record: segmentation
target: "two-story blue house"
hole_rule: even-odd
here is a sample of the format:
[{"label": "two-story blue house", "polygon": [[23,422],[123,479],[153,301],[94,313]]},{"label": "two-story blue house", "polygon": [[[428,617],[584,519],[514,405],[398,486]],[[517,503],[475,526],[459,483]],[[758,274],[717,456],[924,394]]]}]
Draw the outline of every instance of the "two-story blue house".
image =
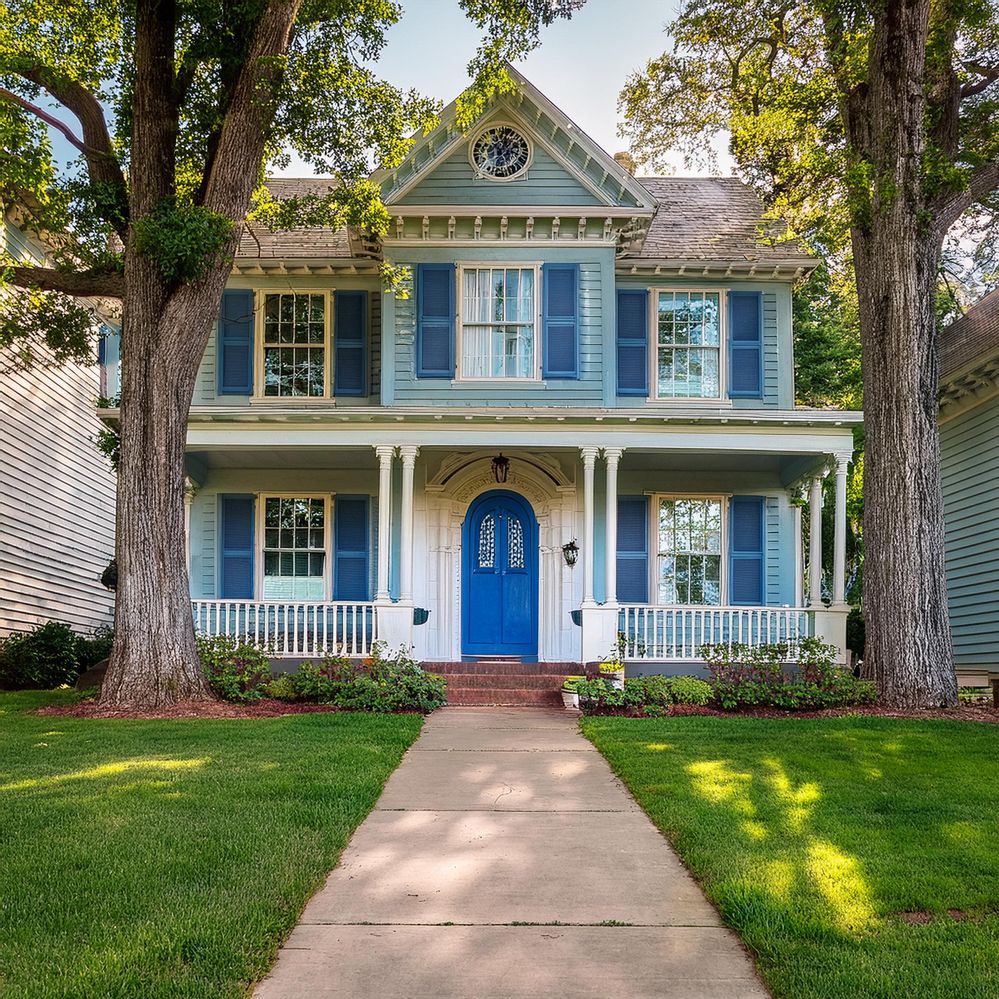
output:
[{"label": "two-story blue house", "polygon": [[[190,573],[196,623],[202,631],[247,634],[273,643],[279,653],[296,659],[332,647],[363,655],[374,635],[434,663],[493,656],[562,663],[605,659],[622,633],[633,669],[690,671],[703,642],[784,640],[815,632],[844,647],[845,471],[859,414],[795,407],[790,303],[793,284],[815,264],[796,243],[774,239],[753,192],[736,179],[635,178],[516,72],[517,93],[495,99],[474,128],[458,131],[452,106],[398,169],[375,175],[393,220],[385,238],[319,229],[272,233],[254,225],[243,240],[193,400],[188,436]],[[806,488],[818,515],[819,481],[830,470],[837,476],[836,553],[829,608],[820,602],[821,552],[816,546],[807,589],[798,492]],[[384,291],[378,274],[383,260],[412,269],[405,292]],[[270,184],[277,197],[330,181],[278,179]]]}]

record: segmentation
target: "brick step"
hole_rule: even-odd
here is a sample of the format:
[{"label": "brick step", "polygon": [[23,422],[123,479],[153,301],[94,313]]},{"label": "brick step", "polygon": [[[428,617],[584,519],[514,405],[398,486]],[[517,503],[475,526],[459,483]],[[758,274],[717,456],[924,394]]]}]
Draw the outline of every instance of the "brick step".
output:
[{"label": "brick step", "polygon": [[458,706],[522,706],[562,708],[563,702],[559,691],[517,688],[493,689],[465,688],[448,688],[447,697],[449,705]]},{"label": "brick step", "polygon": [[527,689],[560,690],[563,680],[563,674],[503,674],[487,673],[475,674],[459,673],[451,674],[446,672],[442,674],[447,680],[449,690],[458,689]]},{"label": "brick step", "polygon": [[460,675],[464,674],[475,675],[487,674],[492,675],[547,675],[552,676],[581,675],[586,671],[579,663],[513,663],[503,664],[495,662],[423,662],[422,667],[428,672],[446,675]]}]

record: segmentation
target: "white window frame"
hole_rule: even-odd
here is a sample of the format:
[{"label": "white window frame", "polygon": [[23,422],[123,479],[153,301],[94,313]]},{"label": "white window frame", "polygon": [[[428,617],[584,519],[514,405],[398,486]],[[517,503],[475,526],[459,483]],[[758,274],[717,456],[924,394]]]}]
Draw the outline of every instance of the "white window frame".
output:
[{"label": "white window frame", "polygon": [[[263,288],[255,290],[254,357],[254,383],[253,400],[272,405],[291,404],[296,405],[320,403],[331,399],[332,379],[332,313],[334,292],[326,289],[298,289],[282,288]],[[322,396],[268,396],[264,394],[265,382],[265,368],[264,364],[265,350],[264,338],[265,332],[265,304],[267,295],[288,295],[321,295],[324,299],[324,371],[323,392]],[[276,349],[282,345],[271,345],[266,349]],[[318,347],[318,343],[311,346]]]},{"label": "white window frame", "polygon": [[[706,608],[729,606],[728,596],[729,544],[729,504],[732,494],[692,492],[654,492],[646,494],[650,497],[650,539],[655,539],[655,546],[650,545],[650,563],[649,567],[651,604],[655,606]],[[719,501],[721,521],[719,591],[720,599],[719,604],[659,604],[659,560],[662,556],[659,545],[659,508],[661,500],[680,500]]]},{"label": "white window frame", "polygon": [[[541,284],[542,274],[542,261],[467,261],[457,263],[456,315],[456,377],[454,381],[499,384],[536,383],[541,381],[542,361],[541,354],[542,294]],[[534,270],[534,371],[530,377],[482,376],[465,375],[463,371],[463,335],[464,331],[463,306],[464,271],[469,270],[503,269]],[[490,324],[468,323],[473,326]]]},{"label": "white window frame", "polygon": [[[649,339],[651,347],[648,360],[651,391],[650,397],[656,401],[676,404],[701,406],[705,405],[714,406],[731,404],[727,396],[728,340],[728,287],[701,287],[690,285],[658,285],[649,289]],[[658,374],[658,297],[661,292],[673,293],[677,292],[717,293],[719,297],[719,393],[715,396],[687,396],[661,395],[659,391]]]},{"label": "white window frame", "polygon": [[[298,491],[266,492],[256,494],[256,512],[255,521],[257,541],[255,545],[255,590],[261,602],[297,604],[329,603],[332,599],[333,551],[333,539],[332,518],[335,493],[318,493],[305,490]],[[323,597],[319,601],[291,599],[287,600],[264,597],[265,510],[267,499],[295,499],[324,500],[324,551],[326,568],[323,581]]]}]

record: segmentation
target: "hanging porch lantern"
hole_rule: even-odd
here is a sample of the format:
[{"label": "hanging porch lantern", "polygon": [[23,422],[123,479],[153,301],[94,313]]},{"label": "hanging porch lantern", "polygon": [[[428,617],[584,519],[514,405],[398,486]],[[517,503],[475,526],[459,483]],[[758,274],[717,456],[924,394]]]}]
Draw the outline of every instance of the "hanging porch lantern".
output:
[{"label": "hanging porch lantern", "polygon": [[571,541],[562,546],[562,550],[565,563],[569,568],[573,568],[577,561],[579,549],[576,539],[572,539]]},{"label": "hanging porch lantern", "polygon": [[500,453],[492,460],[491,466],[494,478],[497,483],[505,483],[507,479],[509,467],[509,460]]}]

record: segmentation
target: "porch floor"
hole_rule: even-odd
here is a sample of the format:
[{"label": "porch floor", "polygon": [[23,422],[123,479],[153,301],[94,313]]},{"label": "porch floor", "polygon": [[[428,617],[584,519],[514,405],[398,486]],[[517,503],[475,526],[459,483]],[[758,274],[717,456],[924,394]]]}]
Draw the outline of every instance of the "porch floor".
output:
[{"label": "porch floor", "polygon": [[665,841],[565,712],[466,708],[436,711],[390,780],[376,808],[361,825],[323,889],[312,898],[271,973],[257,989],[256,999],[351,996],[523,999],[530,997],[604,997],[695,996],[705,999],[764,999],[767,995],[737,937],[728,929]]}]

